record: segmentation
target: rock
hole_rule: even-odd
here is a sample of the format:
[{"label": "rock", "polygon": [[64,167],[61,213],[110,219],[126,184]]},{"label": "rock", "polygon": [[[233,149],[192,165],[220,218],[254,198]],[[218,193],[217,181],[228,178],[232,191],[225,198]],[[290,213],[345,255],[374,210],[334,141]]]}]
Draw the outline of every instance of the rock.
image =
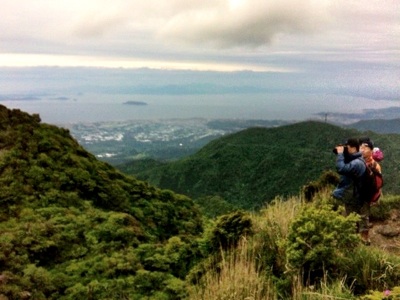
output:
[{"label": "rock", "polygon": [[395,237],[400,235],[400,230],[389,225],[383,225],[376,229],[377,233],[378,233],[386,237]]}]

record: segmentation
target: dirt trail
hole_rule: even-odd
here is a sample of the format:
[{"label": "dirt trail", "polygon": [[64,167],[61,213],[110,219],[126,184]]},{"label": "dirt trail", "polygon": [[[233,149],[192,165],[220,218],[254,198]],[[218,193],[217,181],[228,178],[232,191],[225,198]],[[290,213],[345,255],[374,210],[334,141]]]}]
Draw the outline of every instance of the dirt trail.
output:
[{"label": "dirt trail", "polygon": [[371,246],[376,247],[394,254],[400,255],[400,210],[392,210],[390,218],[382,222],[378,221],[371,220],[372,227],[370,231]]}]

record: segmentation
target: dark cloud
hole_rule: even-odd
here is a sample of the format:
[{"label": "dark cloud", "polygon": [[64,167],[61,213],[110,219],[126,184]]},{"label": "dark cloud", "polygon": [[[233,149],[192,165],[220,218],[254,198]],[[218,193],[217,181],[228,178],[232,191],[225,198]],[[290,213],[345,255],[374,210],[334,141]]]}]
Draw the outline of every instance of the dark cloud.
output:
[{"label": "dark cloud", "polygon": [[[289,65],[287,58],[291,56],[311,63],[303,67],[312,69],[314,59],[321,61],[348,60],[399,62],[400,29],[399,7],[396,1],[390,0],[351,1],[345,0],[170,0],[166,1],[154,0],[111,0],[57,0],[28,1],[22,0],[3,0],[0,12],[0,61],[0,66],[41,65],[119,67],[139,66],[157,68],[182,68],[202,69],[223,70],[234,69],[269,70],[272,62],[274,69],[295,70],[298,65]],[[51,56],[48,60],[34,56],[30,54],[40,54]],[[273,59],[264,64],[264,58],[271,55]],[[15,54],[28,54],[24,58]]]},{"label": "dark cloud", "polygon": [[[164,37],[183,41],[189,43],[200,44],[202,43],[215,45],[221,47],[229,47],[246,46],[255,47],[271,43],[276,36],[284,34],[308,34],[319,31],[329,19],[328,14],[328,7],[325,1],[297,1],[293,0],[275,1],[253,0],[249,1],[225,1],[225,6],[214,6],[196,10],[191,10],[177,11],[175,15],[170,18],[160,33]],[[238,3],[234,5],[231,3]]]}]

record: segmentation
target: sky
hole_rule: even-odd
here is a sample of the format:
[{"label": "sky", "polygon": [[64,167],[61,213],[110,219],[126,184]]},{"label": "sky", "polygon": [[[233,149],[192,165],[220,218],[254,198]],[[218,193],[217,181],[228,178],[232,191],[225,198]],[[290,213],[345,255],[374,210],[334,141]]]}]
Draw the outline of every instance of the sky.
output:
[{"label": "sky", "polygon": [[268,56],[297,59],[311,55],[316,59],[330,60],[385,61],[389,63],[400,60],[400,1],[396,0],[249,0],[112,0],[37,0],[33,1],[19,0],[2,0],[0,14],[0,66],[35,66],[39,65],[117,67],[140,67],[209,70],[220,70],[289,71],[298,70],[298,66],[268,60]]},{"label": "sky", "polygon": [[[156,90],[172,93],[162,88],[161,83],[189,93],[194,84],[202,83],[204,91],[209,94],[218,89],[232,91],[253,89],[258,92],[268,89],[325,93],[388,101],[398,104],[400,99],[400,0],[394,0],[146,0],[32,0],[1,0],[0,21],[0,89],[8,95],[37,88],[38,79],[42,88],[56,88],[43,75],[43,67],[56,67],[64,69],[73,67],[78,75],[80,68],[107,69],[105,73],[110,74],[111,70],[125,70],[130,77],[133,69],[144,68],[154,71],[157,82],[145,81],[143,76],[137,75],[138,81],[136,88],[129,84],[130,92],[142,94],[147,90],[154,94]],[[66,78],[55,71],[60,86],[71,87],[78,76]],[[107,85],[108,80],[104,77],[98,82]],[[30,74],[31,82],[26,81],[26,73]],[[120,88],[127,89],[128,83]]]}]

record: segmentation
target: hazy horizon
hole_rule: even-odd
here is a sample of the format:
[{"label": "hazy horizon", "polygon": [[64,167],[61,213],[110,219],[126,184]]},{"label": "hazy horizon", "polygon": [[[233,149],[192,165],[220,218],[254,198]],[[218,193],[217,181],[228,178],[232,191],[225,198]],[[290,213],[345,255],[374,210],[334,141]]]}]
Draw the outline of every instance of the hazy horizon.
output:
[{"label": "hazy horizon", "polygon": [[[163,106],[166,117],[225,117],[279,119],[306,118],[316,113],[361,113],[366,109],[379,109],[400,106],[400,2],[387,0],[356,1],[340,0],[303,0],[227,0],[205,1],[196,0],[146,1],[67,0],[50,1],[3,0],[0,15],[0,97],[0,103],[41,114],[43,121],[51,122],[55,119],[94,119],[114,117],[132,117],[126,107],[120,111],[107,105],[125,100],[150,102],[140,113],[137,106],[133,117],[160,118]],[[90,102],[98,103],[99,109],[95,111],[83,107]]]}]

